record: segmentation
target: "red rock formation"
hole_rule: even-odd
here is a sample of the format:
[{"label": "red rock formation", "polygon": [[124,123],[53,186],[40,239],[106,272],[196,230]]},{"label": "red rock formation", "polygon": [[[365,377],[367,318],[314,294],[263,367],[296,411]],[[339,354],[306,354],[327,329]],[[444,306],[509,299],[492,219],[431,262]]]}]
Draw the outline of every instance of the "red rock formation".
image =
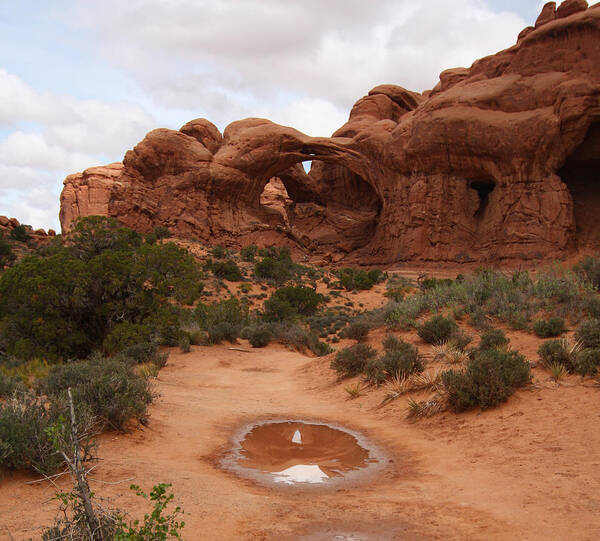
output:
[{"label": "red rock formation", "polygon": [[[67,177],[61,199],[61,225],[66,232],[76,217],[91,214],[113,215],[124,224],[145,231],[164,224],[178,235],[238,246],[263,235],[270,240],[293,241],[317,254],[369,263],[386,263],[409,260],[452,261],[492,261],[563,257],[583,246],[600,247],[600,238],[594,219],[600,209],[600,189],[596,188],[600,161],[600,4],[588,8],[584,0],[566,0],[557,10],[554,2],[545,5],[535,27],[522,31],[515,46],[475,62],[471,67],[444,71],[436,88],[421,95],[393,85],[378,85],[353,106],[348,122],[328,138],[314,138],[263,119],[248,119],[230,124],[222,136],[214,125],[203,119],[191,121],[179,131],[156,129],[125,156],[124,162]],[[291,201],[282,212],[261,204],[261,194],[272,177],[280,178]],[[302,167],[302,161],[314,162],[308,175]]]}]

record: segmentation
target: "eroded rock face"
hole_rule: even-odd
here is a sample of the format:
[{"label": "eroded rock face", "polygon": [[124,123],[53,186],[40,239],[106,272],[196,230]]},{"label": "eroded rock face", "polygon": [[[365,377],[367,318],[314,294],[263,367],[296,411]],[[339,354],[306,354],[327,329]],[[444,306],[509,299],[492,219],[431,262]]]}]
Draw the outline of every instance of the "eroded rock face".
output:
[{"label": "eroded rock face", "polygon": [[[535,26],[522,31],[515,46],[475,62],[470,68],[444,70],[436,87],[422,95],[394,85],[378,85],[353,106],[348,122],[328,138],[315,138],[263,119],[248,119],[231,123],[222,135],[207,119],[192,120],[178,131],[162,129],[152,131],[118,164],[92,169],[67,177],[61,199],[61,224],[66,232],[76,217],[97,213],[115,217],[124,224],[145,232],[162,224],[178,235],[237,246],[262,238],[271,242],[292,243],[321,256],[373,264],[403,261],[492,261],[563,257],[582,247],[600,248],[595,218],[600,211],[600,5],[588,7],[584,0],[567,0],[557,10],[555,3],[546,4]],[[271,183],[261,205],[261,193],[275,176],[287,192]],[[300,162],[313,161],[307,174]]]}]

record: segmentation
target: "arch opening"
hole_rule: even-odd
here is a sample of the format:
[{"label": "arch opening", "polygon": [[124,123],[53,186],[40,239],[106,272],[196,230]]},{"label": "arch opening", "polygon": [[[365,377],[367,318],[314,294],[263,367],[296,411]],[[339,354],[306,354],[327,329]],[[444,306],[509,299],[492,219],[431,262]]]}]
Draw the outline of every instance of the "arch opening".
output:
[{"label": "arch opening", "polygon": [[567,158],[563,166],[557,173],[566,185],[573,201],[573,215],[575,226],[577,242],[579,247],[587,246],[595,248],[600,248],[600,229],[597,225],[598,215],[600,211],[600,123],[591,125],[583,141]]},{"label": "arch opening", "polygon": [[489,196],[495,187],[495,182],[492,180],[474,180],[469,183],[469,187],[474,190],[477,194],[479,201],[478,207],[473,216],[477,219],[481,218],[484,214],[489,202]]},{"label": "arch opening", "polygon": [[307,173],[304,162],[299,162],[269,179],[260,196],[260,206],[270,216],[269,223],[273,224],[272,218],[278,217],[278,223],[289,229],[296,237],[301,238],[315,248],[327,246],[329,250],[335,247],[347,252],[365,246],[374,236],[382,208],[382,202],[373,188],[366,180],[343,164],[336,161],[322,160],[315,156],[308,162],[312,165]]}]

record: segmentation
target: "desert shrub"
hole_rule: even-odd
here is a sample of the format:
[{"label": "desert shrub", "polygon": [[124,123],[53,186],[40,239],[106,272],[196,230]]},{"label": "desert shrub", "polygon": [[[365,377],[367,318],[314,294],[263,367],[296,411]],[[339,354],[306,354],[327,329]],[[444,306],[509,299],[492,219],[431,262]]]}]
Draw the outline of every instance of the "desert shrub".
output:
[{"label": "desert shrub", "polygon": [[405,294],[409,291],[412,285],[410,279],[397,275],[393,275],[389,277],[386,286],[386,291],[384,295],[390,299],[396,302],[400,302],[404,298]]},{"label": "desert shrub", "polygon": [[363,341],[367,336],[371,329],[372,328],[371,323],[364,319],[360,319],[350,323],[343,333],[344,337],[355,340],[359,342]]},{"label": "desert shrub", "polygon": [[573,371],[575,364],[575,359],[577,352],[576,348],[572,347],[567,340],[561,339],[556,340],[548,340],[541,344],[538,349],[538,354],[542,363],[543,364],[548,367],[554,364],[563,364],[569,371]]},{"label": "desert shrub", "polygon": [[554,337],[559,336],[566,331],[565,323],[562,318],[551,318],[547,320],[539,320],[535,322],[533,328],[534,332],[538,337],[545,338]]},{"label": "desert shrub", "polygon": [[582,322],[577,329],[575,335],[576,339],[580,342],[584,348],[596,348],[600,347],[600,319],[589,319]]},{"label": "desert shrub", "polygon": [[503,330],[495,328],[496,329],[491,329],[485,332],[481,335],[479,346],[479,350],[488,350],[496,348],[502,348],[508,345],[510,341],[506,336]]},{"label": "desert shrub", "polygon": [[189,353],[191,350],[191,342],[190,338],[188,334],[183,333],[179,339],[178,343],[178,347],[179,347],[182,353]]},{"label": "desert shrub", "polygon": [[240,255],[242,260],[248,262],[254,262],[255,258],[257,254],[258,250],[257,245],[251,244],[242,248],[240,251]]},{"label": "desert shrub", "polygon": [[453,279],[441,279],[433,277],[426,277],[421,281],[419,285],[422,290],[428,290],[437,288],[450,287],[453,283]]},{"label": "desert shrub", "polygon": [[472,342],[472,337],[459,329],[455,332],[454,332],[450,341],[453,346],[460,351],[464,351],[468,345]]},{"label": "desert shrub", "polygon": [[272,321],[282,321],[296,315],[309,316],[314,314],[319,306],[323,301],[323,296],[319,294],[312,288],[301,286],[288,286],[277,289],[264,304],[265,314],[265,319]]},{"label": "desert shrub", "polygon": [[423,324],[417,327],[417,333],[422,340],[430,344],[438,344],[449,340],[457,329],[457,326],[454,320],[440,315],[437,315],[424,322]]},{"label": "desert shrub", "polygon": [[479,406],[483,409],[494,407],[507,400],[510,395],[518,388],[528,384],[531,378],[529,363],[518,352],[505,350],[490,349],[476,352],[468,362],[465,371],[450,370],[443,373],[442,381],[448,395],[449,404],[454,411],[462,411]]},{"label": "desert shrub", "polygon": [[21,378],[13,375],[7,375],[0,373],[0,398],[6,398],[12,396],[17,392],[26,392],[26,387]]},{"label": "desert shrub", "polygon": [[[106,337],[103,343],[103,350],[107,355],[111,355],[130,350],[136,346],[142,344],[152,344],[152,332],[149,326],[141,324],[126,321],[116,325]],[[140,362],[144,362],[147,358],[139,359]]]},{"label": "desert shrub", "polygon": [[149,500],[153,505],[153,511],[144,515],[143,522],[135,520],[127,525],[118,516],[114,541],[165,541],[172,538],[181,540],[181,529],[185,527],[185,522],[180,520],[178,515],[183,514],[183,510],[178,506],[168,515],[165,510],[174,497],[169,491],[171,484],[161,483],[153,487],[149,495],[145,494],[138,485],[131,485],[131,489],[135,490],[137,495]]},{"label": "desert shrub", "polygon": [[336,273],[342,287],[348,291],[359,290],[369,290],[380,280],[384,273],[378,269],[374,269],[367,272],[366,270],[351,268],[341,268]]},{"label": "desert shrub", "polygon": [[39,382],[38,387],[39,391],[51,397],[64,399],[68,387],[72,389],[73,399],[76,404],[88,407],[90,412],[107,426],[113,429],[122,430],[131,418],[143,421],[147,418],[147,408],[154,398],[148,380],[134,371],[132,363],[125,362],[121,359],[108,359],[95,356],[90,360],[52,366],[45,380]]},{"label": "desert shrub", "polygon": [[9,265],[15,260],[15,255],[9,243],[0,235],[0,270]]},{"label": "desert shrub", "polygon": [[68,248],[62,248],[48,257],[30,256],[0,275],[0,323],[5,348],[9,353],[25,358],[38,357],[52,359],[86,358],[94,349],[99,349],[118,321],[136,324],[144,324],[171,305],[170,299],[188,303],[199,296],[202,286],[200,269],[189,254],[172,243],[161,245],[140,244],[137,234],[117,227],[111,222],[78,220]]},{"label": "desert shrub", "polygon": [[388,335],[384,340],[383,344],[384,348],[384,354],[379,358],[386,378],[398,377],[402,379],[415,372],[422,372],[424,368],[421,358],[416,347],[397,338],[392,335]]},{"label": "desert shrub", "polygon": [[573,270],[580,278],[592,284],[597,288],[600,288],[600,257],[587,256],[584,259],[574,266]]},{"label": "desert shrub", "polygon": [[249,341],[253,348],[261,348],[267,346],[273,338],[273,332],[270,326],[265,324],[255,324],[243,329],[241,336]]},{"label": "desert shrub", "polygon": [[414,327],[416,319],[429,308],[425,297],[421,294],[416,294],[405,298],[400,302],[389,303],[385,308],[385,323],[392,328],[400,328],[404,329]]},{"label": "desert shrub", "polygon": [[219,259],[223,259],[227,256],[227,252],[225,248],[221,245],[215,245],[211,250],[211,255],[216,258]]},{"label": "desert shrub", "polygon": [[596,318],[596,319],[600,318],[600,297],[595,295],[587,298],[584,303],[583,310],[585,314],[592,318]]},{"label": "desert shrub", "polygon": [[581,351],[576,354],[574,366],[574,371],[584,376],[587,375],[595,375],[600,370],[600,348],[589,348]]},{"label": "desert shrub", "polygon": [[210,305],[199,303],[195,310],[195,314],[201,329],[207,331],[209,343],[219,343],[225,340],[233,343],[239,337],[242,329],[246,324],[248,320],[248,307],[233,296],[228,299],[217,302]]},{"label": "desert shrub", "polygon": [[359,343],[339,351],[331,362],[331,367],[343,377],[350,377],[358,375],[364,372],[369,362],[377,357],[377,351],[372,347],[362,343]]},{"label": "desert shrub", "polygon": [[285,247],[279,248],[275,247],[258,249],[258,252],[262,259],[256,262],[254,266],[254,276],[260,280],[265,280],[274,284],[281,285],[298,276],[301,271],[301,267],[293,262],[289,248]]},{"label": "desert shrub", "polygon": [[200,329],[195,329],[188,332],[189,337],[190,341],[190,344],[195,345],[206,345],[208,342],[208,337],[207,332]]},{"label": "desert shrub", "polygon": [[366,362],[362,372],[364,373],[366,380],[370,383],[378,386],[385,382],[388,377],[386,373],[384,364],[381,357],[377,357],[370,359]]},{"label": "desert shrub", "polygon": [[48,407],[32,393],[18,393],[0,404],[0,467],[17,470],[29,469],[37,473],[49,474],[57,470],[62,465],[62,460],[55,451],[46,431],[56,421],[61,411],[54,406]]},{"label": "desert shrub", "polygon": [[10,233],[11,238],[17,241],[22,242],[27,242],[30,237],[28,229],[25,225],[21,224],[13,228]]},{"label": "desert shrub", "polygon": [[226,259],[221,261],[213,261],[210,263],[209,268],[213,273],[216,277],[224,279],[235,282],[242,280],[243,277],[240,269],[236,262],[231,259]]}]

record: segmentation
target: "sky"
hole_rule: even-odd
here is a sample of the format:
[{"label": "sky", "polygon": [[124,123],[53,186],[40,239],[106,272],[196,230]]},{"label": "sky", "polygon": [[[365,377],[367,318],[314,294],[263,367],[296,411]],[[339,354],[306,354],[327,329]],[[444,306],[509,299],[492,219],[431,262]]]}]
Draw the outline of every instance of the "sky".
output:
[{"label": "sky", "polygon": [[533,24],[544,2],[533,0],[216,0],[0,0],[0,213],[36,227],[59,229],[59,196],[65,175],[94,166],[117,161],[152,129],[162,127],[177,129],[193,118],[206,117],[222,130],[232,121],[249,117],[261,117],[294,127],[310,135],[328,136],[346,121],[352,104],[378,84],[393,83],[419,92],[434,87],[443,69],[471,65],[474,60],[513,45],[520,30]]}]

